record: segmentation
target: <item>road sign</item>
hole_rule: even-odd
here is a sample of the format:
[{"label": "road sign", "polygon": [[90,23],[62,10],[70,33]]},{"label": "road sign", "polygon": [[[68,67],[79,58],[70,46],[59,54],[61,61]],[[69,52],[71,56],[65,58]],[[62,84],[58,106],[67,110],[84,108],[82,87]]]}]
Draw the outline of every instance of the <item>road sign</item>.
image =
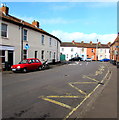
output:
[{"label": "road sign", "polygon": [[25,46],[26,51],[27,50],[31,47],[27,44]]}]

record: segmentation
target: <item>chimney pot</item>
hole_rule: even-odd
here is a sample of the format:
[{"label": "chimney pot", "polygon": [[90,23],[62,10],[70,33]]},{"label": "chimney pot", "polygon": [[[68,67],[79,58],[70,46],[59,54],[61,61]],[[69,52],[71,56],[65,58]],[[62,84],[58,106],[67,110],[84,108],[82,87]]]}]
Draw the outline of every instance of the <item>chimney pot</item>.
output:
[{"label": "chimney pot", "polygon": [[92,41],[90,41],[91,46],[92,45]]},{"label": "chimney pot", "polygon": [[34,20],[32,23],[32,25],[33,25],[39,28],[39,22]]},{"label": "chimney pot", "polygon": [[9,7],[8,7],[3,4],[2,8],[1,6],[1,11],[6,15],[8,15],[9,11]]}]

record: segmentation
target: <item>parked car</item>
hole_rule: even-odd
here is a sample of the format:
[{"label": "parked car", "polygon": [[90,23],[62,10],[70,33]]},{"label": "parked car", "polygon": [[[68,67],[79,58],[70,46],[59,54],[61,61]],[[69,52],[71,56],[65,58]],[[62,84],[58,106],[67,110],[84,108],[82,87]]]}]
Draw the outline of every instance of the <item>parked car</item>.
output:
[{"label": "parked car", "polygon": [[90,62],[93,60],[90,58],[86,58],[85,61]]},{"label": "parked car", "polygon": [[116,66],[117,64],[117,68],[119,68],[119,62],[117,62]]},{"label": "parked car", "polygon": [[84,60],[80,57],[76,57],[69,59],[69,61],[82,61]]},{"label": "parked car", "polygon": [[105,58],[101,60],[99,61],[101,62],[107,62],[111,60],[109,59]]},{"label": "parked car", "polygon": [[33,70],[37,70],[35,69],[41,70],[42,68],[42,64],[40,60],[36,58],[27,58],[29,59],[25,59],[22,61],[18,63],[20,64],[12,65],[11,68],[13,72],[15,72],[20,71],[26,73],[28,71]]}]

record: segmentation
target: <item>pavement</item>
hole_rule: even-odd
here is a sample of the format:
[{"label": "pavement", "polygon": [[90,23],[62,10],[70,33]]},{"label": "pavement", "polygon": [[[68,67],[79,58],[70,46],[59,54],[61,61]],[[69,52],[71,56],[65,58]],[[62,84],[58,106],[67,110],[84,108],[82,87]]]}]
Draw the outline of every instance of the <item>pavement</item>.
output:
[{"label": "pavement", "polygon": [[[48,64],[50,65],[50,69],[54,68],[55,67],[56,67],[63,65],[68,64],[71,62],[67,62],[63,61],[65,62],[61,62],[53,64]],[[0,72],[2,72],[4,74],[11,74],[14,73],[10,70],[2,71],[0,68]]]},{"label": "pavement", "polygon": [[109,68],[112,72],[112,75],[109,82],[108,83],[105,87],[102,92],[91,106],[89,110],[87,111],[83,117],[84,118],[109,118],[107,119],[111,118],[111,120],[118,120],[119,116],[119,113],[116,112],[118,112],[117,107],[117,76],[119,72],[119,68],[118,70],[117,67],[111,64],[109,64]]}]

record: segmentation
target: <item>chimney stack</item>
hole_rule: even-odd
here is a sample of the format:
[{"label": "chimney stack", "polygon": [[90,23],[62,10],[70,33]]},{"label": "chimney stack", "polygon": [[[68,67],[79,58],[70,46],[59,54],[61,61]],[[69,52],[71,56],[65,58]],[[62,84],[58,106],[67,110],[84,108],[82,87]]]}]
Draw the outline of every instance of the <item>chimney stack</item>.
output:
[{"label": "chimney stack", "polygon": [[111,44],[111,42],[108,42],[107,45],[110,46]]},{"label": "chimney stack", "polygon": [[98,42],[99,46],[101,43],[102,42]]},{"label": "chimney stack", "polygon": [[39,28],[39,22],[34,20],[32,23],[33,26],[34,24],[34,26]]},{"label": "chimney stack", "polygon": [[8,15],[9,11],[9,8],[3,4],[1,8],[1,11],[6,15]]},{"label": "chimney stack", "polygon": [[91,46],[92,45],[92,41],[90,41]]}]

